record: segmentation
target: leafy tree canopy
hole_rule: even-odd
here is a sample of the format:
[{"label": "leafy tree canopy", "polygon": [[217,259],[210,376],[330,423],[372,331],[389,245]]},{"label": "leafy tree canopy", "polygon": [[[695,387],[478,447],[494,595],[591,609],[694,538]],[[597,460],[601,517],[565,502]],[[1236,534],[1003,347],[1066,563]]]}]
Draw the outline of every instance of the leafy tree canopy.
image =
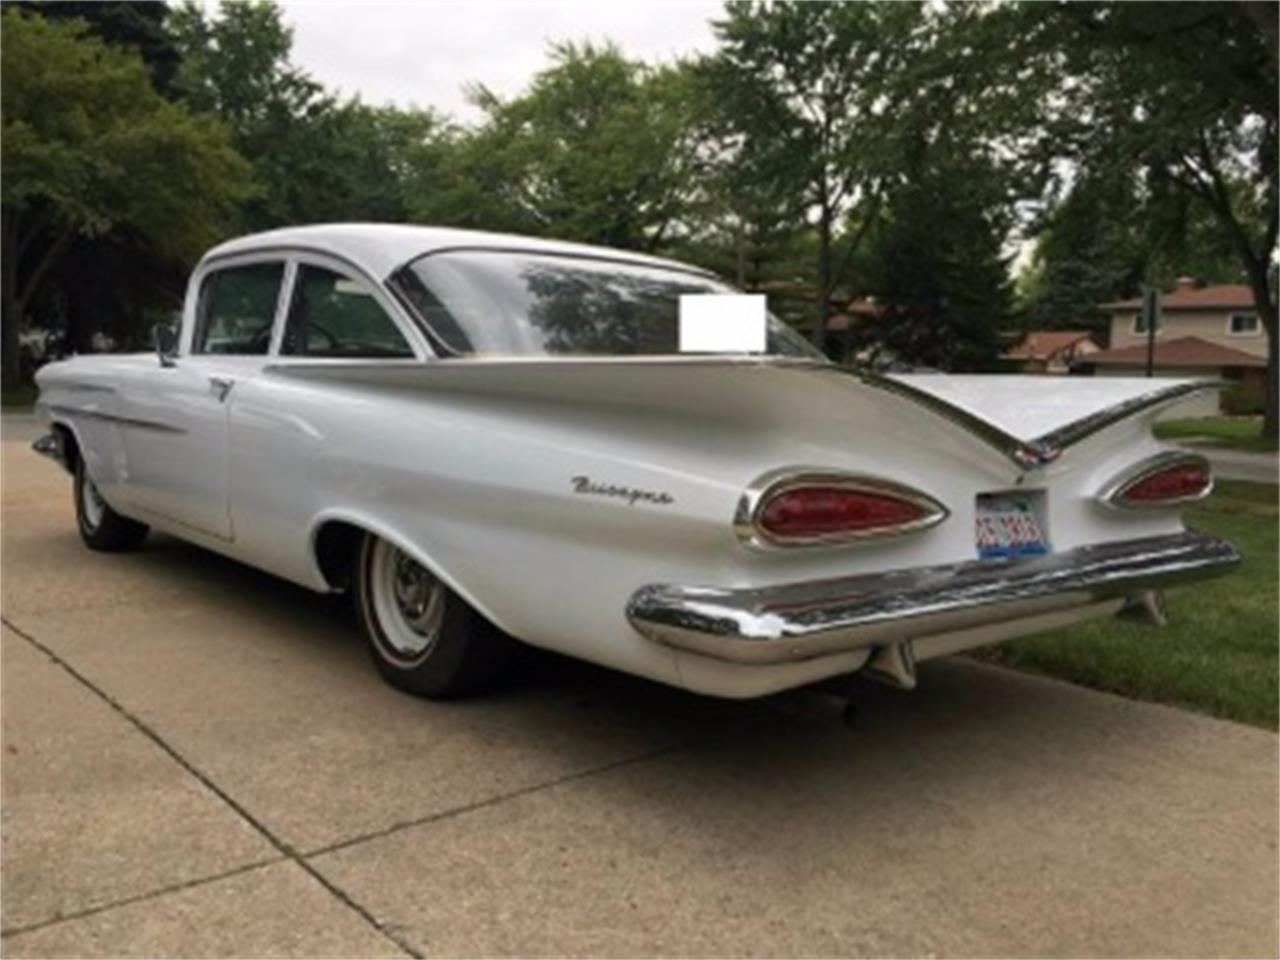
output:
[{"label": "leafy tree canopy", "polygon": [[289,224],[342,220],[401,221],[406,217],[403,185],[422,146],[438,135],[443,123],[431,111],[370,107],[353,98],[340,102],[289,60],[292,38],[279,6],[267,3],[222,3],[215,11],[188,1],[176,9],[169,24],[183,59],[175,85],[192,110],[221,118],[231,128],[236,147],[252,162],[256,190],[242,209],[243,229],[260,230]]},{"label": "leafy tree canopy", "polygon": [[649,67],[624,57],[615,47],[567,43],[551,48],[551,66],[536,75],[525,93],[506,101],[484,86],[474,86],[470,96],[487,114],[480,127],[457,138],[457,152],[436,183],[421,182],[411,207],[415,217],[466,226],[489,226],[632,249],[653,250],[673,236],[690,203],[696,154],[689,121],[688,75],[680,67]]},{"label": "leafy tree canopy", "polygon": [[90,37],[79,21],[52,21],[14,9],[4,10],[2,39],[5,74],[2,95],[3,129],[0,152],[5,174],[0,188],[3,216],[5,258],[3,287],[6,376],[17,375],[17,329],[33,295],[76,237],[95,237],[125,225],[166,258],[192,258],[224,234],[247,190],[246,166],[229,144],[225,130],[214,119],[197,117],[156,93],[141,58]]}]

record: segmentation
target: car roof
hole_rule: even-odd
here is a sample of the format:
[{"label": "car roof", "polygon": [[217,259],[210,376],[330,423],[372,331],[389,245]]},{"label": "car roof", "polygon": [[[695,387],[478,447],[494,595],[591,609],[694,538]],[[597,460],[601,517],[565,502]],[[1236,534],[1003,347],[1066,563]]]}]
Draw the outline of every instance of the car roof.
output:
[{"label": "car roof", "polygon": [[709,271],[674,261],[629,251],[518,235],[467,230],[455,228],[381,223],[333,223],[289,227],[244,236],[224,242],[208,251],[202,260],[282,248],[307,249],[334,254],[352,262],[379,279],[384,279],[411,260],[428,253],[457,248],[537,252],[614,259],[711,275]]}]

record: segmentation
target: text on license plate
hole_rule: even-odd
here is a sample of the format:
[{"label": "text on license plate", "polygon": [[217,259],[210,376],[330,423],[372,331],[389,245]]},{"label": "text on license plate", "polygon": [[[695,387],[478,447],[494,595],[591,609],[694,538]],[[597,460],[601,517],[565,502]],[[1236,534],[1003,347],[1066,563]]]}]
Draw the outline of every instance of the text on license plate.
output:
[{"label": "text on license plate", "polygon": [[1034,503],[1031,494],[984,494],[978,496],[976,504],[976,542],[979,558],[1012,557],[1045,554],[1048,550],[1048,544],[1038,521]]}]

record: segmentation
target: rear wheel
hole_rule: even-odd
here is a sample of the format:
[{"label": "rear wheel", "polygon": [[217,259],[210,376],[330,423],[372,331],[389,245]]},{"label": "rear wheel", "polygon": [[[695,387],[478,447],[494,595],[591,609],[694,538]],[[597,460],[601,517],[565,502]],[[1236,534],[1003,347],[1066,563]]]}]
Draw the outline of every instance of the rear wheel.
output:
[{"label": "rear wheel", "polygon": [[478,693],[492,687],[509,655],[512,642],[425,567],[391,543],[372,535],[365,536],[358,552],[355,576],[357,611],[368,640],[373,661],[382,677],[401,691],[429,698],[452,698]]},{"label": "rear wheel", "polygon": [[82,539],[91,549],[109,552],[125,551],[137,548],[144,540],[149,530],[148,526],[116,513],[104,500],[86,469],[83,459],[77,458],[75,467],[74,494],[77,523]]}]

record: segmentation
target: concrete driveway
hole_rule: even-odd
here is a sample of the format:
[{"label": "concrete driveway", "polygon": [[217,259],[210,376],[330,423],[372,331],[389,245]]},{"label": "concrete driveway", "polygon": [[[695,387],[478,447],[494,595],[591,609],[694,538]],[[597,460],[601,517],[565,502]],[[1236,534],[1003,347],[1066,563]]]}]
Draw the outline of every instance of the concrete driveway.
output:
[{"label": "concrete driveway", "polygon": [[140,955],[1274,955],[1277,945],[1277,738],[1274,734],[954,659],[925,665],[917,693],[859,688],[860,724],[847,728],[838,698],[806,691],[746,705],[713,701],[550,658],[516,689],[474,703],[434,704],[399,695],[378,681],[343,606],[160,536],[132,556],[93,555],[77,541],[66,476],[27,450],[20,427],[3,442],[3,949],[6,955]]}]

